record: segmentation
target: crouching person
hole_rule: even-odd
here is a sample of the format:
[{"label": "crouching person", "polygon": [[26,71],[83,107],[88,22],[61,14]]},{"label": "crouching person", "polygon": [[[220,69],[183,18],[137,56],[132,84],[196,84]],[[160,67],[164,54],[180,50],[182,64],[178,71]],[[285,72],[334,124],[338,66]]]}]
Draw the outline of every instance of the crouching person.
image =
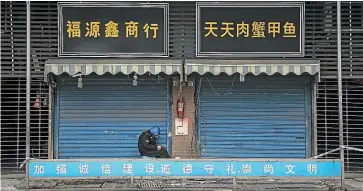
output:
[{"label": "crouching person", "polygon": [[165,148],[159,145],[156,145],[156,140],[158,136],[159,138],[160,132],[160,128],[155,126],[148,130],[144,132],[139,136],[138,145],[139,152],[141,156],[153,157],[158,158],[171,158],[171,157],[168,152]]}]

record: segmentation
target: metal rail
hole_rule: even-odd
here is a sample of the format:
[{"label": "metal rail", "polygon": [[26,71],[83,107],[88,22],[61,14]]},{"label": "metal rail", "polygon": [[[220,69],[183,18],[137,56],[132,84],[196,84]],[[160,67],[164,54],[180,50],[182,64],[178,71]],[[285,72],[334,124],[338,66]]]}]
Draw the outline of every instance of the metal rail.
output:
[{"label": "metal rail", "polygon": [[341,145],[337,148],[332,150],[315,156],[310,158],[311,159],[317,159],[324,156],[328,156],[327,155],[337,151],[340,151],[340,154],[342,154],[343,152],[343,155],[341,155],[340,155],[341,159],[342,162],[340,163],[342,164],[341,167],[341,190],[345,190],[344,188],[345,178],[344,173],[344,149],[349,150],[357,151],[359,152],[363,152],[363,149],[347,146]]},{"label": "metal rail", "polygon": [[[27,48],[26,55],[26,105],[26,160],[30,159],[30,99],[31,79],[31,64],[30,57],[31,51],[30,53],[31,44],[30,40],[31,30],[31,12],[30,1],[27,1],[26,6],[27,24],[26,30],[27,34],[27,38],[26,45],[27,45],[26,50]],[[28,184],[29,180],[29,166],[28,168],[29,163],[27,162],[26,163],[26,181]],[[28,188],[27,191],[29,190]]]},{"label": "metal rail", "polygon": [[337,59],[337,63],[338,93],[338,102],[339,122],[339,143],[341,150],[340,148],[341,169],[341,191],[345,190],[344,187],[344,181],[345,177],[344,172],[344,149],[340,146],[344,145],[344,140],[343,117],[343,107],[342,98],[343,94],[342,89],[342,52],[341,54],[342,48],[342,41],[341,37],[342,33],[341,28],[341,2],[337,0]]}]

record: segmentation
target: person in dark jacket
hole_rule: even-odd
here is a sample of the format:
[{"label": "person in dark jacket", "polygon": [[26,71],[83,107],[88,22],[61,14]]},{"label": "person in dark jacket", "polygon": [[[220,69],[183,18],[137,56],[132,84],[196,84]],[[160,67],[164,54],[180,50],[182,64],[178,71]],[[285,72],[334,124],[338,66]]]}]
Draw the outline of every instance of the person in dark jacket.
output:
[{"label": "person in dark jacket", "polygon": [[159,145],[156,145],[156,139],[160,134],[160,128],[156,126],[144,132],[139,136],[138,145],[139,152],[141,156],[153,157],[158,158],[171,158],[167,150],[163,147]]}]

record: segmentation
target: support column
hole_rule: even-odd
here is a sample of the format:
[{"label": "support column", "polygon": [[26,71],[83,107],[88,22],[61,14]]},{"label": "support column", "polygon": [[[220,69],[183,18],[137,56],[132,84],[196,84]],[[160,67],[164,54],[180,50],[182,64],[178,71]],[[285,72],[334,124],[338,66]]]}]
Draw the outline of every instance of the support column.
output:
[{"label": "support column", "polygon": [[345,178],[344,171],[344,150],[342,146],[344,145],[343,128],[343,117],[342,96],[342,70],[341,41],[341,2],[337,0],[337,58],[338,64],[337,62],[338,68],[337,66],[338,88],[338,99],[339,119],[339,138],[340,152],[341,166],[341,190],[344,190],[344,182]]},{"label": "support column", "polygon": [[31,27],[31,23],[30,25],[31,20],[31,16],[30,11],[31,11],[30,6],[30,1],[26,1],[26,10],[27,21],[26,26],[27,24],[26,31],[27,35],[26,36],[26,160],[26,176],[25,174],[26,180],[26,191],[30,190],[29,189],[29,165],[28,161],[30,157],[30,99],[31,79],[31,71],[30,48],[31,42],[30,44]]}]

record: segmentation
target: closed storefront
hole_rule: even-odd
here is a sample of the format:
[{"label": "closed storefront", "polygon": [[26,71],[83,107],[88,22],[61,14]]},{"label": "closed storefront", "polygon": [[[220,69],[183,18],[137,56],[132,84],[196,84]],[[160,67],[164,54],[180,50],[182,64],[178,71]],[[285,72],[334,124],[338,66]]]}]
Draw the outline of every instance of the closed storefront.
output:
[{"label": "closed storefront", "polygon": [[[187,74],[197,72],[204,76],[199,76],[197,84],[198,126],[198,145],[200,157],[205,158],[305,158],[310,156],[312,145],[313,108],[312,93],[319,68],[317,63],[295,65],[295,67],[280,65],[268,65],[251,67],[242,65],[216,64],[196,64],[191,61],[187,66]],[[213,63],[218,61],[209,61]]]},{"label": "closed storefront", "polygon": [[56,85],[54,89],[55,94],[53,114],[54,118],[52,130],[52,144],[54,158],[131,158],[140,157],[138,149],[138,138],[141,133],[155,126],[160,128],[161,135],[157,142],[171,152],[171,103],[171,90],[172,78],[182,73],[182,65],[180,59],[169,59],[169,7],[168,3],[148,4],[139,3],[131,4],[118,3],[114,4],[90,3],[58,3],[59,13],[59,45],[58,54],[59,58],[47,60],[45,67],[46,80],[51,72]]},{"label": "closed storefront", "polygon": [[202,59],[186,60],[186,74],[197,79],[197,97],[198,153],[201,158],[307,158],[312,154],[312,128],[315,124],[313,115],[314,111],[313,95],[315,84],[319,79],[320,62],[314,59],[308,60],[304,58],[305,51],[304,40],[305,29],[304,8],[304,3],[278,4],[261,4],[251,5],[240,3],[216,3],[197,3],[197,39],[196,51],[197,57],[205,57]]},{"label": "closed storefront", "polygon": [[199,111],[200,145],[201,157],[228,158],[232,157],[241,158],[245,157],[252,158],[305,158],[310,149],[310,132],[311,122],[310,113],[311,109],[310,104],[310,97],[309,78],[292,76],[286,77],[260,77],[248,76],[242,84],[239,80],[233,81],[233,77],[225,78],[212,77],[207,79],[202,79],[199,97]]},{"label": "closed storefront", "polygon": [[[57,74],[54,78],[56,85],[55,91],[53,132],[54,152],[54,158],[134,158],[140,156],[137,147],[138,136],[144,131],[154,126],[158,126],[161,130],[161,135],[157,143],[171,149],[171,137],[166,135],[171,131],[171,84],[170,75],[180,70],[180,64],[158,64],[140,65],[136,67],[124,65],[113,65],[114,68],[125,69],[124,71],[112,72],[110,65],[104,64],[101,66],[85,64],[83,66],[75,64],[71,65],[63,64],[54,64],[60,62],[67,63],[61,60],[47,62],[48,69],[48,73]],[[83,68],[96,69],[91,72],[84,72]],[[82,71],[85,74],[90,73],[90,75],[80,75]],[[69,75],[59,75],[63,73],[71,74]],[[122,73],[129,73],[128,75],[120,74]],[[144,70],[149,72],[145,74]]]},{"label": "closed storefront", "polygon": [[132,86],[132,79],[124,79],[114,76],[112,77],[102,77],[84,78],[83,85],[81,89],[77,87],[77,79],[71,78],[60,78],[59,87],[57,93],[55,131],[55,151],[58,155],[58,158],[92,158],[135,157],[139,156],[137,148],[137,140],[141,132],[146,130],[153,126],[159,126],[161,130],[161,135],[159,140],[159,144],[167,146],[167,130],[170,123],[170,96],[167,80],[143,80],[139,82],[137,87]]}]

